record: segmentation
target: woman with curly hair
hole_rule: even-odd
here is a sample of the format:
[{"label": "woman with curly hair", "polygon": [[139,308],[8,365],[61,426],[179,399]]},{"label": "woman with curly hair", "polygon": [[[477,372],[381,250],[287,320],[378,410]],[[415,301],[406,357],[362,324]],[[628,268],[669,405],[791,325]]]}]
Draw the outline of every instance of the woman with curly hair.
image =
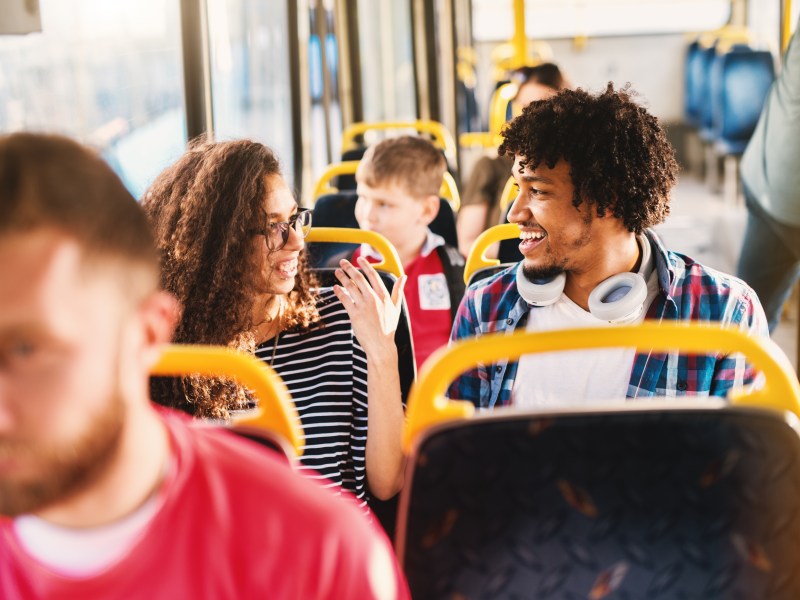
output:
[{"label": "woman with curly hair", "polygon": [[[182,308],[174,342],[224,345],[252,353],[272,366],[287,384],[299,412],[306,437],[301,468],[353,493],[365,507],[368,493],[382,499],[392,497],[401,487],[403,466],[401,443],[403,416],[394,336],[405,278],[399,279],[390,295],[367,261],[358,261],[367,277],[346,260],[335,273],[341,285],[317,290],[304,260],[304,239],[311,225],[311,212],[300,209],[280,173],[279,162],[271,150],[261,144],[246,140],[216,143],[198,142],[181,159],[161,173],[144,196],[143,206],[153,224],[162,264],[162,286],[177,297]],[[156,380],[153,385],[153,400],[198,417],[227,418],[231,411],[248,407],[248,393],[229,380],[200,377]]]}]

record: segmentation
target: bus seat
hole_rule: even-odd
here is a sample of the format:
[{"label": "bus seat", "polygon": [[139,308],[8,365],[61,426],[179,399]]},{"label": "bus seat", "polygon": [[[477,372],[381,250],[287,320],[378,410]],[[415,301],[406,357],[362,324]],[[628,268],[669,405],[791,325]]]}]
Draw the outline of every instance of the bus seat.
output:
[{"label": "bus seat", "polygon": [[774,68],[772,54],[767,51],[733,50],[719,57],[713,68],[713,75],[719,82],[716,88],[716,95],[711,98],[714,112],[714,129],[717,151],[724,155],[741,155],[754,130],[767,95],[774,79]]},{"label": "bus seat", "polygon": [[700,138],[705,142],[713,141],[713,112],[711,98],[715,94],[714,81],[711,76],[712,66],[716,56],[716,46],[705,47],[700,50],[699,67],[700,80],[699,98],[701,98],[699,127]]},{"label": "bus seat", "polygon": [[[339,163],[333,163],[328,166],[316,182],[312,195],[314,202],[321,196],[341,191],[337,186],[339,181],[343,176],[354,175],[358,168],[359,160],[352,160]],[[458,211],[460,207],[460,193],[457,186],[456,179],[450,171],[443,172],[442,183],[439,190],[440,197],[449,201],[453,211]]]},{"label": "bus seat", "polygon": [[623,410],[566,414],[515,414],[481,417],[456,425],[445,426],[425,436],[412,457],[408,496],[402,498],[399,526],[404,533],[398,552],[414,598],[496,597],[557,598],[653,598],[677,599],[692,597],[793,599],[800,597],[800,554],[796,551],[800,532],[800,438],[782,416],[768,411],[738,408],[714,410],[676,408],[668,410]]},{"label": "bus seat", "polygon": [[[338,175],[334,181],[337,191],[355,191],[357,186],[355,175],[350,173]],[[367,146],[358,146],[342,152],[341,158],[341,162],[360,161],[363,157],[367,149]],[[452,167],[448,160],[447,167],[448,172],[454,177],[456,176],[456,170]],[[446,152],[442,150],[443,154]]]},{"label": "bus seat", "polygon": [[[505,264],[516,263],[524,259],[519,249],[519,235],[515,236],[517,237],[504,239],[499,242],[498,257],[501,263]],[[504,223],[509,223],[508,216],[511,206],[509,206],[505,213],[504,219]]]},{"label": "bus seat", "polygon": [[487,278],[511,265],[501,260],[487,258],[486,251],[495,243],[510,239],[519,240],[519,228],[513,224],[504,224],[494,226],[483,232],[477,237],[471,248],[466,260],[464,274],[464,280],[467,287],[478,281]]},{"label": "bus seat", "polygon": [[703,68],[703,63],[702,48],[697,40],[688,45],[685,58],[685,71],[684,76],[685,82],[684,105],[684,118],[687,124],[693,127],[698,127],[700,123],[702,106],[705,100],[702,96]]},{"label": "bus seat", "polygon": [[[318,198],[314,205],[312,221],[315,226],[359,229],[354,210],[357,196],[354,192],[339,192],[325,195]],[[345,256],[349,256],[358,248],[358,244],[341,242],[320,244],[312,242],[306,242],[306,249],[309,265],[314,268],[331,267],[336,259]]]},{"label": "bus seat", "polygon": [[[784,354],[769,340],[750,338],[740,331],[712,326],[674,324],[494,335],[456,343],[427,364],[409,399],[404,445],[409,458],[399,509],[396,550],[414,598],[467,597],[583,598],[800,598],[800,552],[800,438],[797,427],[800,410],[800,386]],[[499,410],[474,416],[474,405],[442,397],[452,378],[479,363],[516,358],[530,352],[623,346],[650,347],[657,352],[678,348],[688,353],[742,352],[765,377],[762,389],[744,391],[727,403],[723,400],[644,401],[545,411]]]},{"label": "bus seat", "polygon": [[248,388],[259,402],[259,408],[233,415],[231,429],[236,433],[254,440],[285,455],[287,459],[302,455],[302,431],[298,414],[285,385],[279,376],[267,365],[252,356],[223,347],[207,345],[188,345],[170,344],[165,346],[158,361],[151,369],[150,374],[154,378],[196,375],[232,378]]},{"label": "bus seat", "polygon": [[[357,199],[357,194],[350,192],[321,195],[315,203],[313,210],[313,222],[315,226],[358,229],[359,225],[355,217],[355,206]],[[447,244],[457,247],[457,237],[455,219],[452,207],[448,201],[441,199],[439,211],[429,226],[432,232],[442,236]],[[331,266],[331,259],[354,251],[357,246],[350,244],[327,244],[322,248],[310,242],[308,249],[310,264],[315,267],[322,267]]]}]

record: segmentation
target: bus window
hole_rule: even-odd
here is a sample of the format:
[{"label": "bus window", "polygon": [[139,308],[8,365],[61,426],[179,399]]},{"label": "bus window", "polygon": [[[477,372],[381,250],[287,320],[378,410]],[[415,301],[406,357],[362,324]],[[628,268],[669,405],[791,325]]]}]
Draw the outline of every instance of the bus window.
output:
[{"label": "bus window", "polygon": [[0,131],[36,130],[62,133],[76,137],[97,147],[117,172],[134,196],[139,197],[157,174],[183,152],[186,138],[181,63],[179,4],[166,0],[144,0],[122,3],[93,0],[41,0],[42,33],[0,37]]},{"label": "bus window", "polygon": [[360,27],[359,38],[361,65],[361,76],[363,84],[363,121],[369,122],[393,120],[412,120],[417,117],[411,25],[411,9],[409,0],[384,0],[377,2],[370,0],[359,0],[358,5],[359,23],[376,25]]},{"label": "bus window", "polygon": [[275,150],[280,158],[285,176],[291,182],[294,174],[291,120],[292,108],[290,87],[288,9],[287,1],[252,2],[245,0],[208,0],[212,96],[215,135],[217,139],[250,138],[265,143]]},{"label": "bus window", "polygon": [[[714,29],[725,24],[730,14],[730,0],[561,0],[557,2],[550,0],[526,0],[526,35],[534,39],[586,36],[630,35],[668,33]],[[513,13],[512,0],[473,0],[473,35],[476,41],[504,41],[512,38],[513,31]]]}]

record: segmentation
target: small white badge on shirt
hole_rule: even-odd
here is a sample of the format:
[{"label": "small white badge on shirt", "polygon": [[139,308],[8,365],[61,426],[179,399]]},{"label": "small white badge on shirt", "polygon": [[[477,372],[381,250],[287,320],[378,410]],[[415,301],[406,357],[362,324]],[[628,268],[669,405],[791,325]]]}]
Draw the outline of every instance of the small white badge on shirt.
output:
[{"label": "small white badge on shirt", "polygon": [[442,272],[437,274],[422,274],[418,276],[418,287],[420,298],[420,308],[423,310],[445,310],[451,308],[450,298],[446,278]]}]

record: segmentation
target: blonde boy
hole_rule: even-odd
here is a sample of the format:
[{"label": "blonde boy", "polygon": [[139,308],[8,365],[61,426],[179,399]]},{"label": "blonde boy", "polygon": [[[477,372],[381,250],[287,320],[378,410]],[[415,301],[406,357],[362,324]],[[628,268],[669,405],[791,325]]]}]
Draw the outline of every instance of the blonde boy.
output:
[{"label": "blonde boy", "polygon": [[[385,140],[367,150],[356,173],[358,200],[356,206],[356,218],[361,228],[382,234],[396,247],[408,278],[405,294],[411,322],[416,361],[418,368],[432,352],[448,342],[454,313],[465,290],[461,276],[465,262],[456,248],[447,245],[442,237],[431,232],[429,226],[439,211],[439,191],[447,164],[442,152],[425,139],[412,136],[404,136]],[[360,255],[372,260],[380,257],[366,244],[356,251],[354,259]]]}]

